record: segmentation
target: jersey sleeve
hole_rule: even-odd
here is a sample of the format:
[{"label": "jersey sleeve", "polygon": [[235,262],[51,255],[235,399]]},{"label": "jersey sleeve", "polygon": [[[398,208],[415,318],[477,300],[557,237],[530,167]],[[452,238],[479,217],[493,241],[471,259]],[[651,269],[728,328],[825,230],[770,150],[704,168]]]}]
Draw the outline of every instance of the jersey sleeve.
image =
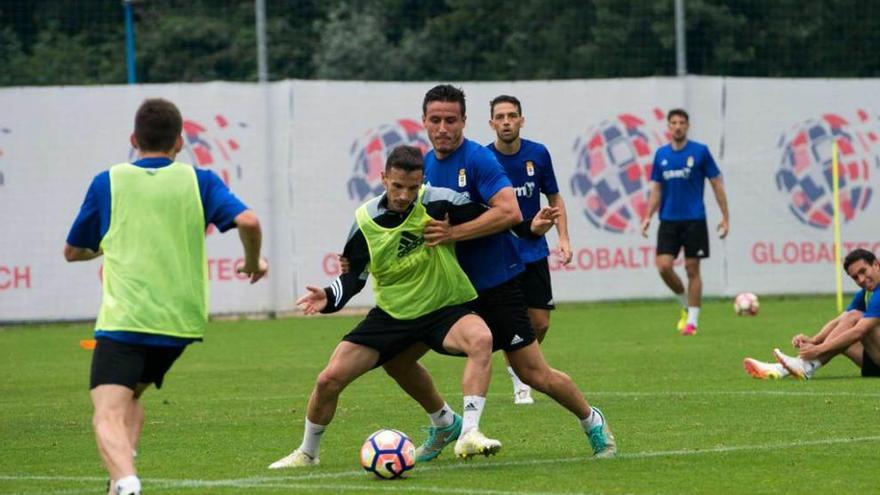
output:
[{"label": "jersey sleeve", "polygon": [[540,185],[542,193],[547,195],[558,194],[559,190],[554,170],[551,156],[546,147],[542,147],[540,154],[541,162],[545,167],[543,171]]},{"label": "jersey sleeve", "polygon": [[227,231],[235,226],[235,217],[247,210],[247,206],[233,194],[219,176],[211,170],[196,169],[205,217],[206,224],[213,224],[222,232]]},{"label": "jersey sleeve", "polygon": [[858,311],[865,312],[866,308],[865,297],[865,289],[860,289],[853,297],[849,305],[846,309],[846,311]]},{"label": "jersey sleeve", "polygon": [[650,180],[655,182],[662,183],[662,175],[661,168],[659,165],[661,152],[660,154],[661,149],[658,149],[655,153],[652,165]]},{"label": "jersey sleeve", "polygon": [[866,306],[867,306],[863,316],[866,318],[880,318],[880,291],[875,290],[869,300]]},{"label": "jersey sleeve", "polygon": [[505,187],[512,187],[512,184],[501,165],[491,151],[481,146],[474,151],[472,158],[472,164],[475,178],[477,182],[476,187],[481,197],[487,202],[497,193]]},{"label": "jersey sleeve", "polygon": [[98,251],[101,241],[109,226],[109,213],[110,195],[109,172],[104,171],[93,178],[90,184],[78,214],[73,223],[67,237],[66,242],[71,246],[90,249],[94,251]]},{"label": "jersey sleeve", "polygon": [[441,220],[448,215],[451,226],[467,222],[476,218],[489,209],[487,206],[473,202],[464,194],[447,188],[427,186],[422,197],[422,202],[426,209],[427,214],[434,219]]},{"label": "jersey sleeve", "polygon": [[327,306],[320,312],[325,314],[336,312],[343,308],[347,302],[364,288],[369,274],[368,268],[370,259],[369,250],[364,235],[355,222],[352,228],[342,254],[349,261],[349,271],[336,278],[329,286],[324,289],[327,297]]},{"label": "jersey sleeve", "polygon": [[717,165],[708,147],[709,146],[705,146],[705,152],[704,169],[705,177],[709,179],[715,178],[721,174],[720,170]]}]

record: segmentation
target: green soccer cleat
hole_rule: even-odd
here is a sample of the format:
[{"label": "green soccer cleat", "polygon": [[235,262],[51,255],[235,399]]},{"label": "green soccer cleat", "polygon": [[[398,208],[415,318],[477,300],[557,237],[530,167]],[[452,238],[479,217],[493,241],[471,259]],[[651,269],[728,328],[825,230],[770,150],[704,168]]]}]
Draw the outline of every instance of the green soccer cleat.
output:
[{"label": "green soccer cleat", "polygon": [[677,323],[676,329],[681,333],[685,328],[687,324],[688,314],[687,310],[682,308],[680,312],[680,317]]},{"label": "green soccer cleat", "polygon": [[602,424],[591,427],[587,433],[589,442],[593,450],[593,456],[596,458],[610,458],[615,456],[617,451],[616,442],[614,437],[608,426],[604,416],[598,408],[592,408],[602,419]]},{"label": "green soccer cleat", "polygon": [[444,447],[458,439],[461,432],[462,424],[462,419],[460,415],[454,413],[453,422],[451,425],[442,428],[432,426],[427,428],[428,433],[428,437],[423,444],[416,449],[416,462],[418,463],[430,461],[438,457]]}]

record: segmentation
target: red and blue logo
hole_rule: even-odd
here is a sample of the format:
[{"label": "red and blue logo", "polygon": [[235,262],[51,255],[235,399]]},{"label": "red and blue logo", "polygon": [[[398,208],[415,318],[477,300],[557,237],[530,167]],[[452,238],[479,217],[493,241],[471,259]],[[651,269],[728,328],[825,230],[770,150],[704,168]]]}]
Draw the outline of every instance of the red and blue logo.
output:
[{"label": "red and blue logo", "polygon": [[787,198],[789,209],[799,221],[818,229],[827,229],[833,222],[833,189],[832,144],[834,140],[838,142],[840,210],[843,223],[848,223],[868,207],[873,194],[872,175],[876,178],[880,173],[880,156],[877,148],[879,136],[871,126],[870,117],[864,110],[858,110],[854,119],[850,120],[838,114],[830,113],[797,124],[780,136],[777,146],[781,153],[780,165],[775,177],[777,188]]},{"label": "red and blue logo", "polygon": [[605,120],[590,129],[576,140],[574,147],[576,166],[570,184],[572,193],[582,200],[581,208],[588,221],[598,228],[615,233],[636,232],[647,213],[651,170],[655,150],[668,142],[669,138],[665,130],[665,114],[656,107],[647,120],[628,112],[611,119]]},{"label": "red and blue logo", "polygon": [[409,145],[419,147],[424,155],[430,148],[430,143],[421,122],[409,119],[401,119],[389,124],[384,124],[367,131],[358,139],[353,142],[350,148],[350,155],[353,160],[352,176],[347,183],[347,189],[349,198],[359,203],[381,194],[384,190],[381,180],[381,174],[384,170],[387,157],[396,146]]}]

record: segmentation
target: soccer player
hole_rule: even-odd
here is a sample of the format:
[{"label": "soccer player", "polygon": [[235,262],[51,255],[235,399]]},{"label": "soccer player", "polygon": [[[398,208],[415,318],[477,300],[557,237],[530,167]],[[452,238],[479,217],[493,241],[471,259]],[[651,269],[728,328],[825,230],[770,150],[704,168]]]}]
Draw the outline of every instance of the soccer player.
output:
[{"label": "soccer player", "polygon": [[773,353],[777,363],[768,363],[745,357],[743,364],[747,373],[758,379],[778,379],[791,375],[799,379],[809,379],[821,367],[840,354],[844,354],[860,368],[863,377],[880,377],[880,303],[877,288],[880,283],[880,262],[872,252],[864,249],[856,249],[846,256],[843,263],[844,269],[860,288],[845,311],[824,325],[818,333],[811,337],[799,334],[792,338],[792,345],[800,351],[797,357],[788,356],[775,348]]},{"label": "soccer player", "polygon": [[[468,356],[462,383],[465,403],[477,402],[484,403],[491,373],[492,336],[484,321],[463,305],[478,295],[457,262],[453,244],[427,247],[423,233],[424,225],[433,218],[448,218],[455,225],[483,215],[484,207],[451,190],[423,185],[424,173],[421,149],[410,146],[398,146],[388,156],[382,177],[385,193],[359,207],[343,255],[350,268],[325,289],[308,285],[308,293],[297,301],[307,315],[336,312],[364,287],[368,276],[372,274],[376,305],[362,322],[339,343],[325,368],[319,375],[308,403],[303,441],[292,453],[270,465],[270,469],[316,465],[319,461],[320,440],[335,411],[338,398],[344,388],[366,372],[381,365],[418,341],[440,353]],[[481,409],[466,411],[462,427],[485,453],[496,453],[501,447],[501,442],[486,437],[478,430]],[[533,226],[539,236],[553,226],[553,216],[537,215]]]},{"label": "soccer player", "polygon": [[[658,232],[656,256],[656,265],[663,281],[679,297],[682,307],[681,314],[677,326],[682,335],[695,335],[697,331],[702,292],[702,280],[700,270],[700,260],[709,257],[709,239],[703,195],[705,179],[709,180],[723,217],[717,227],[720,238],[725,238],[729,230],[729,217],[727,200],[720,171],[706,145],[688,139],[689,117],[684,109],[673,109],[667,113],[667,121],[671,142],[657,150],[654,158],[651,176],[651,189],[647,214],[641,225],[643,235],[647,237],[652,215],[659,209],[660,224]],[[674,259],[684,247],[685,269],[688,279],[687,291],[673,268]]]},{"label": "soccer player", "polygon": [[[519,221],[520,215],[513,189],[501,166],[487,148],[463,137],[466,115],[465,94],[449,84],[436,86],[427,92],[423,101],[423,121],[433,148],[425,157],[425,180],[433,186],[446,187],[467,195],[473,201],[490,206],[488,211],[473,221],[458,225],[436,220],[429,222],[425,229],[425,240],[432,246],[455,241],[459,262],[478,293],[478,298],[470,304],[484,319],[493,334],[493,350],[503,349],[514,371],[526,384],[551,397],[575,415],[580,425],[586,433],[595,456],[610,457],[616,452],[615,440],[601,412],[589,405],[577,386],[568,375],[549,367],[536,341],[528,316],[519,276],[523,270],[515,240],[506,230]],[[436,458],[444,447],[456,439],[455,454],[464,457],[472,452],[471,441],[455,420],[435,421],[435,417],[450,417],[452,412],[437,390],[428,371],[416,361],[429,349],[417,344],[386,363],[384,368],[410,396],[417,400],[432,420],[427,439],[417,450],[417,461],[422,462]],[[466,404],[465,410],[482,407],[480,402]]]},{"label": "soccer player", "polygon": [[168,370],[190,343],[202,340],[207,320],[208,280],[204,237],[207,224],[213,224],[222,232],[237,226],[244,250],[244,264],[237,270],[248,275],[253,284],[266,274],[268,266],[260,256],[261,230],[257,216],[235,197],[217,175],[174,160],[182,147],[182,118],[176,105],[164,99],[146,99],[136,112],[131,144],[139,152],[136,162],[117,164],[94,177],[67,239],[63,254],[68,262],[92,260],[103,255],[103,301],[95,326],[96,345],[91,366],[90,393],[94,408],[93,425],[100,454],[111,478],[107,493],[121,495],[139,494],[142,488],[134,466],[134,454],[144,422],[144,410],[139,398],[152,383],[159,389]]},{"label": "soccer player", "polygon": [[[568,232],[565,204],[558,188],[550,154],[545,145],[519,137],[520,131],[525,122],[520,101],[515,96],[499,95],[490,102],[490,126],[496,133],[496,140],[488,146],[504,169],[513,186],[521,212],[524,217],[534,216],[541,208],[540,194],[546,195],[549,206],[560,209],[560,217],[556,225],[559,239],[559,253],[563,265],[570,263],[572,256]],[[528,315],[538,342],[542,343],[549,328],[551,310],[555,309],[552,292],[548,259],[549,249],[545,237],[534,239],[519,238],[517,243],[525,269],[522,278],[523,291],[528,309]],[[531,388],[522,382],[509,365],[507,369],[513,383],[515,404],[532,404]]]}]

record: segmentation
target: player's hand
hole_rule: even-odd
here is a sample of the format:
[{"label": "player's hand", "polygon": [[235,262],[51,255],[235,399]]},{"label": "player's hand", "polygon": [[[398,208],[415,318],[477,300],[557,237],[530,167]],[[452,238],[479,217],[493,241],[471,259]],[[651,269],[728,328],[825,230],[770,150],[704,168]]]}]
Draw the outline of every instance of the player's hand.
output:
[{"label": "player's hand", "polygon": [[347,274],[350,270],[350,260],[341,254],[336,254],[340,265],[340,274]]},{"label": "player's hand", "polygon": [[803,343],[800,348],[799,353],[799,357],[804,360],[811,360],[816,359],[820,356],[821,352],[820,346],[810,343]]},{"label": "player's hand", "polygon": [[642,221],[641,228],[641,232],[643,236],[643,237],[647,238],[648,236],[648,231],[650,227],[650,222],[651,222],[650,218],[646,218]]},{"label": "player's hand", "polygon": [[546,206],[542,208],[532,220],[530,226],[531,232],[536,235],[544,235],[556,224],[558,219],[561,215],[561,210],[557,207],[552,207]]},{"label": "player's hand", "polygon": [[450,223],[448,213],[443,220],[430,220],[426,225],[423,232],[427,247],[433,247],[443,243],[454,242],[453,233],[453,228]]},{"label": "player's hand", "polygon": [[812,338],[803,334],[798,334],[792,338],[792,346],[799,349],[805,344],[815,344]]},{"label": "player's hand", "polygon": [[296,303],[303,311],[307,315],[313,315],[318,313],[326,307],[328,301],[324,289],[313,286],[307,286],[306,288],[308,292],[297,300]]},{"label": "player's hand", "polygon": [[243,273],[249,276],[251,284],[254,284],[266,275],[268,271],[268,263],[262,256],[258,261],[257,266],[250,266],[247,264],[240,266],[235,270],[239,273]]},{"label": "player's hand", "polygon": [[722,219],[722,221],[718,224],[717,229],[720,238],[723,239],[726,237],[729,231],[729,224],[727,219]]},{"label": "player's hand", "polygon": [[559,254],[560,259],[563,265],[567,265],[571,262],[573,257],[573,253],[568,239],[560,239],[558,248]]}]

